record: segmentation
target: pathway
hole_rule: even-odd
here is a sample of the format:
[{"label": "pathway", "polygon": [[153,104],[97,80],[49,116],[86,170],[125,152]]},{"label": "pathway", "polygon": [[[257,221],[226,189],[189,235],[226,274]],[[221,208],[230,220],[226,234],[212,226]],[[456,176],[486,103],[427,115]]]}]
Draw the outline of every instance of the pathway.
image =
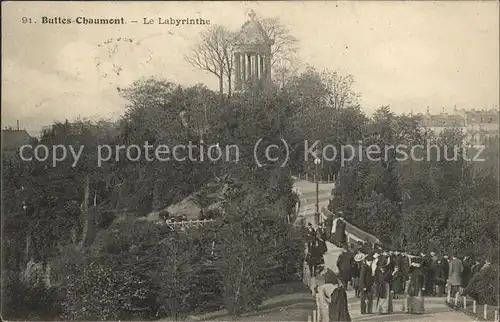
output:
[{"label": "pathway", "polygon": [[[316,184],[305,180],[295,179],[294,188],[298,189],[301,200],[301,208],[298,218],[305,218],[307,222],[311,222],[316,229],[316,225],[314,216],[316,211]],[[337,259],[342,250],[330,242],[326,242],[327,248],[327,252],[323,257],[325,262],[325,266],[330,268],[336,271],[336,265]],[[328,207],[331,194],[334,184],[332,183],[325,184],[319,184],[318,187],[319,206],[320,212],[323,207]]]}]

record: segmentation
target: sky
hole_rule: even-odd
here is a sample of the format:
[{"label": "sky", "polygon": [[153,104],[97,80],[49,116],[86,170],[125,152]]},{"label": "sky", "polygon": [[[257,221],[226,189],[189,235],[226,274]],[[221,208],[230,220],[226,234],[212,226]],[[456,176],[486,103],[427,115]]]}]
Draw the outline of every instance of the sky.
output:
[{"label": "sky", "polygon": [[[481,1],[399,2],[395,1],[335,2],[308,1],[252,2],[34,2],[2,2],[2,128],[20,121],[20,127],[33,134],[56,120],[83,118],[100,119],[116,119],[125,112],[125,102],[119,95],[116,87],[125,87],[141,77],[158,76],[187,86],[202,82],[214,89],[218,88],[215,76],[188,66],[183,57],[195,44],[201,32],[210,26],[204,25],[170,25],[131,23],[123,25],[60,25],[41,24],[42,17],[57,17],[122,18],[142,22],[144,18],[201,18],[237,30],[248,19],[247,12],[252,8],[259,18],[280,17],[281,21],[300,42],[299,58],[319,70],[328,69],[353,75],[356,81],[355,90],[361,93],[361,104],[367,114],[383,105],[389,105],[395,113],[424,112],[428,105],[431,112],[452,111],[455,104],[459,109],[489,109],[499,105],[499,4],[495,1]],[[119,45],[115,53],[110,55],[106,43],[109,38]],[[133,39],[132,44],[115,40],[120,37]],[[122,68],[120,75],[112,72],[113,64]]]}]

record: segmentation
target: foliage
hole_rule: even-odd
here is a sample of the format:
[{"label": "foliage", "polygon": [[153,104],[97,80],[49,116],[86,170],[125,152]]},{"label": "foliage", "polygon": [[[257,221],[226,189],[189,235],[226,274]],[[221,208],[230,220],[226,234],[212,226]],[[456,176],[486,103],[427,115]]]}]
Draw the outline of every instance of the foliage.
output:
[{"label": "foliage", "polygon": [[221,291],[219,286],[220,274],[210,262],[211,258],[211,246],[214,239],[214,233],[210,227],[203,231],[171,232],[167,227],[144,221],[123,221],[114,223],[110,229],[101,233],[98,237],[93,248],[93,256],[97,257],[102,264],[116,271],[125,271],[148,282],[149,290],[157,300],[158,307],[154,306],[156,302],[150,303],[158,314],[174,317],[185,316],[196,311],[202,311],[212,308],[219,308],[221,304]]},{"label": "foliage", "polygon": [[63,287],[64,293],[64,299],[62,304],[64,311],[61,317],[68,320],[118,320],[149,319],[156,314],[155,306],[157,306],[156,300],[151,291],[151,287],[147,281],[125,270],[114,270],[109,267],[103,266],[96,263],[92,263],[82,268],[80,272],[67,277]]},{"label": "foliage", "polygon": [[2,274],[2,318],[5,320],[55,320],[62,310],[59,304],[60,297],[57,288],[53,287],[49,288],[45,287],[43,283],[39,283],[34,285],[20,278],[18,271],[10,271],[4,270]]},{"label": "foliage", "polygon": [[[340,170],[335,193],[334,210],[343,210],[348,221],[374,234],[389,245],[415,252],[426,252],[431,251],[446,253],[462,250],[465,255],[492,259],[497,257],[495,247],[498,243],[498,219],[496,215],[500,207],[494,187],[498,186],[498,180],[484,171],[484,165],[466,161],[461,148],[452,154],[453,146],[462,146],[463,134],[453,130],[446,131],[437,136],[419,130],[416,118],[404,115],[397,116],[386,106],[376,111],[371,121],[366,124],[366,135],[363,140],[364,146],[375,145],[380,147],[381,154],[371,154],[372,160],[368,159],[365,150],[361,161],[356,159]],[[427,149],[411,157],[409,148],[419,143]],[[406,157],[401,153],[386,150],[388,146],[398,146],[406,146]],[[373,158],[382,156],[378,161]]]},{"label": "foliage", "polygon": [[491,264],[491,265],[483,269],[472,278],[464,292],[468,295],[475,299],[479,304],[485,304],[489,305],[498,306],[499,304],[499,299],[498,297],[500,293],[499,287],[500,283],[499,276],[499,268],[498,264]]}]

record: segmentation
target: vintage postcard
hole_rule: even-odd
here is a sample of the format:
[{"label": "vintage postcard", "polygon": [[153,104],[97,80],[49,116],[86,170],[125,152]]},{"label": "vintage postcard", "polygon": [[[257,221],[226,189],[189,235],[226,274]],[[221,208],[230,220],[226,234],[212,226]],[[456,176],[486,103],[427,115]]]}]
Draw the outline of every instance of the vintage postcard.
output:
[{"label": "vintage postcard", "polygon": [[276,1],[257,2],[177,1],[99,1],[94,2],[2,1],[2,179],[2,272],[2,320],[77,321],[125,320],[192,321],[409,321],[499,321],[499,40],[499,3],[495,1]]}]

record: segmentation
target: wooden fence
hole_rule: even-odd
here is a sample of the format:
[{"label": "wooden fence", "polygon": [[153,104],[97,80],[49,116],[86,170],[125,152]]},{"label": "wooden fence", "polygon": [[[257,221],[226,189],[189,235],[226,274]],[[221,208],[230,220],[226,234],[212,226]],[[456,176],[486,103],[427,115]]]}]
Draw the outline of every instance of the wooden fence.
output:
[{"label": "wooden fence", "polygon": [[[319,180],[318,180],[320,184],[335,183],[335,175],[325,175],[323,176],[319,176]],[[305,174],[298,174],[297,177],[302,180],[305,180],[311,182],[316,182],[316,176],[314,175],[308,175],[307,173]]]},{"label": "wooden fence", "polygon": [[166,220],[165,222],[161,222],[161,224],[163,224],[167,225],[170,229],[175,230],[183,230],[193,228],[202,228],[204,225],[215,222],[215,220],[190,220],[175,222]]},{"label": "wooden fence", "polygon": [[453,297],[449,288],[446,300],[446,305],[455,310],[460,311],[475,318],[475,319],[483,321],[490,321],[499,322],[499,306],[492,306],[485,304],[480,305],[474,300],[466,296],[462,296],[457,292]]},{"label": "wooden fence", "polygon": [[322,320],[321,315],[321,310],[319,300],[319,296],[317,293],[315,297],[316,299],[316,308],[308,317],[308,322],[319,322]]}]

